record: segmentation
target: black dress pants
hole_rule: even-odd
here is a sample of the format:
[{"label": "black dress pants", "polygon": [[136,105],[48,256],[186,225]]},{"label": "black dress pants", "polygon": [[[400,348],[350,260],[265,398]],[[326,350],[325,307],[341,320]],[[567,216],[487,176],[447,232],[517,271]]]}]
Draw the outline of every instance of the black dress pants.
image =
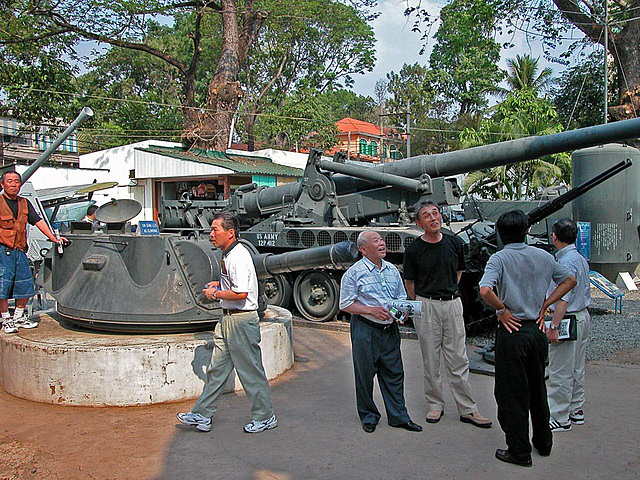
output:
[{"label": "black dress pants", "polygon": [[546,336],[534,321],[523,321],[519,331],[509,333],[501,324],[497,330],[495,352],[495,396],[498,408],[498,419],[502,429],[505,433],[508,450],[517,457],[530,457],[531,445],[529,441],[529,413],[531,418],[533,432],[532,439],[534,446],[541,450],[550,450],[552,443],[552,435],[549,425],[550,416],[544,377],[546,360],[548,355],[548,342]]},{"label": "black dress pants", "polygon": [[352,315],[350,328],[355,379],[356,400],[359,417],[362,423],[372,423],[377,424],[381,416],[373,400],[374,378],[376,374],[384,402],[389,425],[398,425],[410,421],[404,398],[404,374],[400,346],[400,336],[397,324],[393,324],[384,330],[370,325],[360,315]]}]

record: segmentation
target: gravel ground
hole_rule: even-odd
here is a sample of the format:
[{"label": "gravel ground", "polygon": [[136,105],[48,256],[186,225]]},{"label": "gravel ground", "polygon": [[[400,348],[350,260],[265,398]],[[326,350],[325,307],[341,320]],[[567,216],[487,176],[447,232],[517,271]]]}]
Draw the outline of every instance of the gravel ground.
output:
[{"label": "gravel ground", "polygon": [[[614,300],[608,297],[598,289],[592,286],[591,291],[592,304],[589,308],[591,315],[591,327],[587,352],[587,361],[604,360],[614,357],[621,350],[640,348],[640,290],[626,293],[623,298],[623,307],[622,314],[614,312]],[[495,335],[490,334],[469,337],[468,341],[474,345],[483,346],[493,343]],[[635,272],[635,276],[640,276],[640,267]]]}]

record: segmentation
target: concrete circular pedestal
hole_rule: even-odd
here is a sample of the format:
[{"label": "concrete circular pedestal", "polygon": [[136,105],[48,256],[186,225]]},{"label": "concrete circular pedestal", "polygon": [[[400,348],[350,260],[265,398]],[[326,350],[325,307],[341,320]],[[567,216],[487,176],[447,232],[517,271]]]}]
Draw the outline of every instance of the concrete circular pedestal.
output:
[{"label": "concrete circular pedestal", "polygon": [[[0,384],[8,394],[37,402],[85,406],[127,406],[177,401],[198,397],[201,393],[213,346],[213,332],[199,332],[183,334],[148,335],[125,335],[96,332],[74,327],[56,313],[40,315],[40,327],[30,330],[20,329],[18,334],[0,334]],[[268,378],[273,379],[288,370],[294,361],[291,331],[291,315],[287,310],[270,307],[267,312],[270,321],[261,322],[261,343],[263,364]],[[225,388],[226,392],[243,389],[234,371]]]}]

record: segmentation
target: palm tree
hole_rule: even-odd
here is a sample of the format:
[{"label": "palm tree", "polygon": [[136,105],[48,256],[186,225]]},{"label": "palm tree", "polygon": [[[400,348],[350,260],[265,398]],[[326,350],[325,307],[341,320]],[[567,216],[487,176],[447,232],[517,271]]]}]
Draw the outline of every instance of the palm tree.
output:
[{"label": "palm tree", "polygon": [[506,79],[509,88],[498,87],[499,94],[505,98],[509,93],[516,92],[523,89],[529,89],[535,94],[547,92],[554,82],[552,69],[548,67],[544,68],[538,75],[538,66],[539,58],[535,59],[526,54],[522,56],[516,55],[515,59],[507,59],[508,73]]},{"label": "palm tree", "polygon": [[[516,200],[533,198],[546,187],[561,183],[568,183],[571,169],[570,156],[566,153],[548,155],[538,159],[470,173],[465,179],[464,186],[466,194],[477,194],[484,198]],[[508,99],[499,106],[495,116],[481,125],[479,129],[466,129],[460,137],[460,147],[465,148],[510,140],[527,136],[547,135],[561,131],[562,126],[557,119],[557,114],[547,101],[538,98],[528,89],[523,89],[509,95]]]}]

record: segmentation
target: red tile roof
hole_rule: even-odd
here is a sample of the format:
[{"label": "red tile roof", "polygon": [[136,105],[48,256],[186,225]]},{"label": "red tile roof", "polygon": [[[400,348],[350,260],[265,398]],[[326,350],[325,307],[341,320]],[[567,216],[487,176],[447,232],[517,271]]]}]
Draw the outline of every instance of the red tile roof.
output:
[{"label": "red tile roof", "polygon": [[335,123],[340,132],[346,133],[349,132],[361,132],[366,133],[372,135],[380,135],[380,127],[371,123],[347,117]]}]

